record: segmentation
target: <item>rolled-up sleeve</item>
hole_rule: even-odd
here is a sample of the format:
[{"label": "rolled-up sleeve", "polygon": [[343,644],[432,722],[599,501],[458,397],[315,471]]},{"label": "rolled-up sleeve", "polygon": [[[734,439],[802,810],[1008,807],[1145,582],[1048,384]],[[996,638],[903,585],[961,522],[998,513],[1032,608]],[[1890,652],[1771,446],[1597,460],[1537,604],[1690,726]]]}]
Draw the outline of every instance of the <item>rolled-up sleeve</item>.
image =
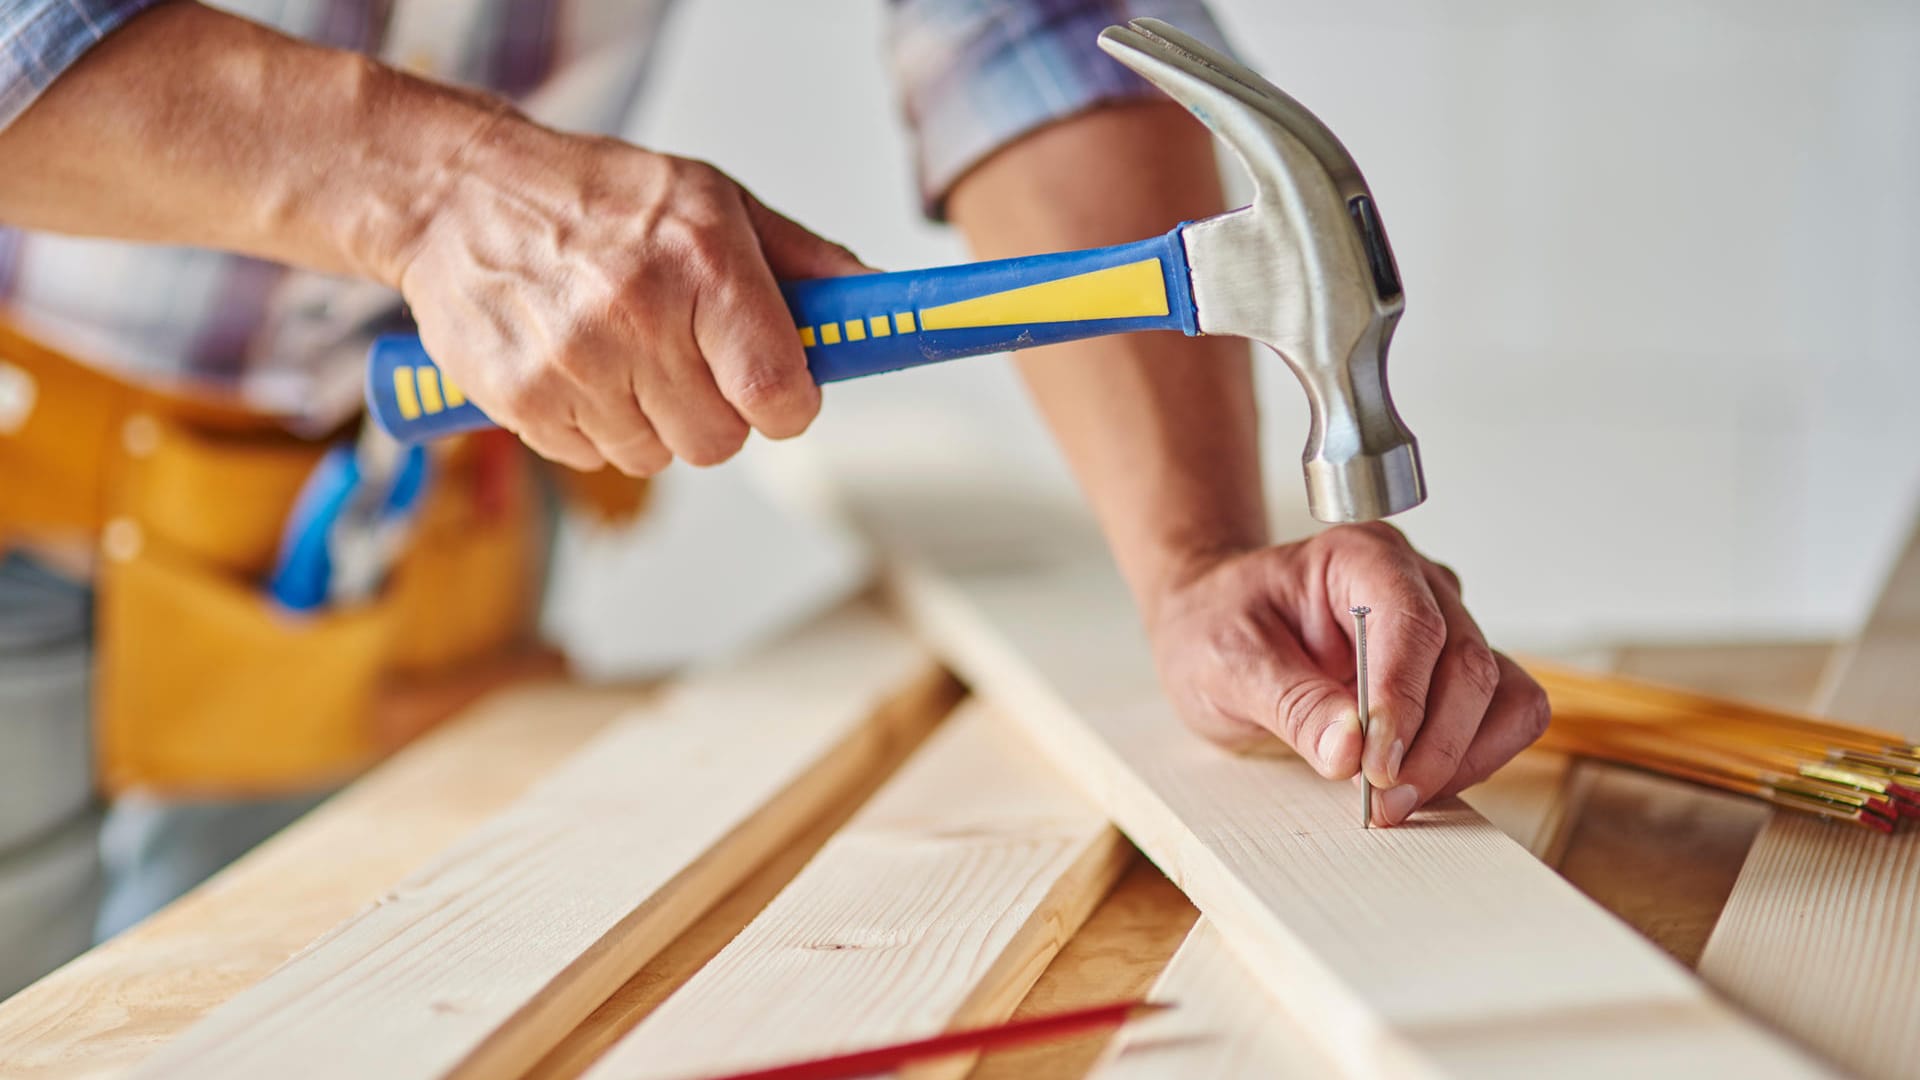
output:
[{"label": "rolled-up sleeve", "polygon": [[163,0],[9,0],[0,6],[0,130],[10,125],[73,63],[131,17]]},{"label": "rolled-up sleeve", "polygon": [[1096,39],[1103,28],[1141,16],[1159,17],[1197,39],[1224,50],[1225,39],[1203,0],[896,0],[891,6],[889,58],[914,138],[917,176],[926,213],[937,220],[943,217],[945,197],[958,178],[1001,147],[1043,125],[1101,104],[1160,96],[1160,92],[1100,50]]}]

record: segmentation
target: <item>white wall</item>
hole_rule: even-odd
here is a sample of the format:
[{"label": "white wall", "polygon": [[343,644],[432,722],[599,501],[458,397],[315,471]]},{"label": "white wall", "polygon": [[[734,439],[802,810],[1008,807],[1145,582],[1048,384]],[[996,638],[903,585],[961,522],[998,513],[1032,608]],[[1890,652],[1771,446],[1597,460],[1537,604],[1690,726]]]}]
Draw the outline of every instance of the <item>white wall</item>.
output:
[{"label": "white wall", "polygon": [[[1400,521],[1422,546],[1462,571],[1477,612],[1506,640],[1839,633],[1858,619],[1920,499],[1920,4],[1735,0],[1572,6],[1505,0],[1439,5],[1417,0],[1215,1],[1245,57],[1329,121],[1367,171],[1396,246],[1410,300],[1392,357],[1396,400],[1424,446],[1432,500]],[[702,0],[680,13],[636,138],[718,162],[775,204],[883,266],[898,268],[959,259],[957,238],[919,220],[881,50],[880,0]],[[1063,475],[1001,361],[981,360],[833,389],[814,442],[838,455],[882,452],[915,441],[926,455],[992,454],[1024,482]],[[1296,503],[1305,407],[1277,362],[1267,387],[1272,488]]]}]

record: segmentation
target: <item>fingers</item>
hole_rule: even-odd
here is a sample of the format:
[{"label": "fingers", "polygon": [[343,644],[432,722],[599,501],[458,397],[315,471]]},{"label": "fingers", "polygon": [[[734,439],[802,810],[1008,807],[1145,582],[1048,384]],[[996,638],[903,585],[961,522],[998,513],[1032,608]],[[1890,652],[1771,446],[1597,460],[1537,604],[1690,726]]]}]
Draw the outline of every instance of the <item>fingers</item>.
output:
[{"label": "fingers", "polygon": [[1450,580],[1430,563],[1421,567],[1444,624],[1444,642],[1432,671],[1424,711],[1417,725],[1401,725],[1388,752],[1383,775],[1369,775],[1384,789],[1375,803],[1376,817],[1384,824],[1397,824],[1453,780],[1469,747],[1475,743],[1502,677],[1502,669]]},{"label": "fingers", "polygon": [[1550,709],[1546,693],[1520,666],[1503,654],[1495,653],[1500,672],[1500,682],[1478,731],[1451,779],[1439,788],[1434,797],[1443,798],[1456,794],[1486,779],[1542,735],[1550,719]]},{"label": "fingers", "polygon": [[844,247],[820,237],[790,219],[767,207],[750,193],[742,190],[743,201],[766,262],[779,279],[793,280],[875,272]]},{"label": "fingers", "polygon": [[1426,716],[1430,689],[1448,637],[1448,621],[1423,570],[1423,562],[1398,532],[1388,527],[1354,527],[1327,534],[1336,554],[1329,568],[1329,598],[1348,627],[1347,610],[1357,604],[1373,609],[1367,620],[1370,712],[1364,759],[1368,778],[1381,789],[1393,787],[1405,756],[1411,752]]},{"label": "fingers", "polygon": [[1326,778],[1341,779],[1355,775],[1360,767],[1361,743],[1354,689],[1317,668],[1288,631],[1235,622],[1230,630],[1215,637],[1210,650],[1221,678],[1210,683],[1221,696],[1201,703],[1200,715],[1219,717],[1220,735],[1203,724],[1195,724],[1203,733],[1224,742],[1238,742],[1250,724],[1278,736]]},{"label": "fingers", "polygon": [[[770,267],[771,253],[763,257],[749,222],[745,222],[721,256],[725,268],[718,280],[708,282],[694,311],[693,335],[723,399],[745,422],[769,438],[782,439],[802,434],[820,410],[821,394],[810,373],[795,325]],[[837,262],[820,247],[806,249],[806,258],[816,265],[858,263],[842,250]],[[825,246],[799,227],[760,206],[759,212]],[[743,192],[742,218],[752,217],[744,205],[759,206]]]}]

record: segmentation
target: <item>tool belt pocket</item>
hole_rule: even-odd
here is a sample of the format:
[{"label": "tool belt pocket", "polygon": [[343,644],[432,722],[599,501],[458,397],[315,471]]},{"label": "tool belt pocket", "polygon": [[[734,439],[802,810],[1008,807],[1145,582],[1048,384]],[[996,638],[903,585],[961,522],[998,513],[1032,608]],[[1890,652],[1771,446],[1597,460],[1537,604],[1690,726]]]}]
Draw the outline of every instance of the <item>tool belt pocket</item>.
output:
[{"label": "tool belt pocket", "polygon": [[309,615],[280,610],[261,589],[293,499],[325,448],[282,436],[202,432],[172,420],[136,414],[123,427],[126,456],[109,483],[98,580],[95,719],[101,783],[112,792],[136,787],[182,794],[276,794],[336,782],[369,762],[375,750],[363,723],[397,618],[390,602]]},{"label": "tool belt pocket", "polygon": [[416,733],[383,729],[374,704],[382,689],[398,679],[431,677],[495,654],[523,636],[530,619],[534,536],[526,498],[507,512],[485,512],[471,496],[472,463],[458,452],[439,462],[410,544],[379,592],[367,601],[310,612],[286,611],[263,588],[298,491],[327,447],[282,435],[200,431],[184,421],[138,416],[124,425],[126,458],[109,483],[98,580],[95,719],[99,776],[108,792],[139,788],[179,795],[277,795],[337,785]]}]

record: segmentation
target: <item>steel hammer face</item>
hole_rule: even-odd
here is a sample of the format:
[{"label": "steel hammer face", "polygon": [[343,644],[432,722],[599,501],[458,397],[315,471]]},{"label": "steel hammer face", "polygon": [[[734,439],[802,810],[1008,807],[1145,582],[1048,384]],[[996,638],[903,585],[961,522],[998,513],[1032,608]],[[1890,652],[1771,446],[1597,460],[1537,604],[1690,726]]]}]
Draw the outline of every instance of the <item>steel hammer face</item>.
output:
[{"label": "steel hammer face", "polygon": [[1422,503],[1425,489],[1416,441],[1394,409],[1387,383],[1386,354],[1404,303],[1398,272],[1369,189],[1355,162],[1330,130],[1298,102],[1244,66],[1158,20],[1143,18],[1102,32],[1100,47],[1178,101],[1233,149],[1254,180],[1255,196],[1250,206],[1182,227],[1200,333],[1247,337],[1275,350],[1296,374],[1309,400],[1312,423],[1303,461],[1311,513],[1322,522],[1374,521]]}]

